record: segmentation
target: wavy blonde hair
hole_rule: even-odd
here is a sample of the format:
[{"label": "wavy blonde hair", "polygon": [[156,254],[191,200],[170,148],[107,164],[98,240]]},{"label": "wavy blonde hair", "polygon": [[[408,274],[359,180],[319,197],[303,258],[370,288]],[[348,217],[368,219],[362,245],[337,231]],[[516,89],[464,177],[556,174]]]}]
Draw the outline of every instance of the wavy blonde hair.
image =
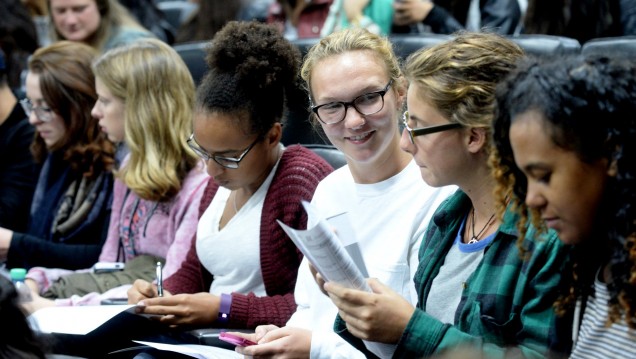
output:
[{"label": "wavy blonde hair", "polygon": [[322,39],[309,50],[305,57],[300,74],[306,85],[307,90],[311,97],[311,80],[312,72],[318,62],[330,57],[353,51],[367,51],[371,53],[383,63],[390,77],[395,83],[399,83],[402,76],[399,61],[393,50],[391,42],[387,38],[372,33],[364,29],[353,28],[339,31],[331,34]]},{"label": "wavy blonde hair", "polygon": [[449,121],[459,123],[466,127],[483,128],[490,134],[491,123],[494,115],[496,86],[515,66],[516,62],[524,56],[523,50],[513,42],[497,34],[489,33],[460,32],[451,40],[416,52],[407,59],[404,72],[410,84],[417,84],[420,96],[437,109]]},{"label": "wavy blonde hair", "polygon": [[117,172],[117,176],[135,193],[143,199],[158,201],[167,201],[177,194],[186,175],[199,161],[197,156],[190,150],[185,141],[192,128],[192,109],[195,90],[193,80],[185,64],[180,57],[169,45],[154,39],[147,39],[110,50],[96,60],[93,66],[94,73],[115,97],[122,99],[125,103],[125,141],[130,150],[130,157],[126,165]]}]

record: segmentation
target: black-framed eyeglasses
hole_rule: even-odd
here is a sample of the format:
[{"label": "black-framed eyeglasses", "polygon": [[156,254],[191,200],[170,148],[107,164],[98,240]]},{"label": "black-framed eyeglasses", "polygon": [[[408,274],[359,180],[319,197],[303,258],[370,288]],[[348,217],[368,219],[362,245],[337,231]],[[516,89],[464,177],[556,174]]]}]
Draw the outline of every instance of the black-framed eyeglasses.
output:
[{"label": "black-framed eyeglasses", "polygon": [[19,101],[26,115],[30,116],[33,111],[37,118],[41,121],[46,122],[50,122],[53,118],[53,110],[47,107],[34,106],[32,102],[27,98],[25,98]]},{"label": "black-framed eyeglasses", "polygon": [[403,124],[409,136],[410,141],[414,144],[414,138],[416,137],[444,131],[464,127],[459,123],[450,123],[446,124],[413,129],[408,126],[408,120],[409,118],[408,111],[405,111],[402,118]]},{"label": "black-framed eyeglasses", "polygon": [[359,96],[348,102],[332,102],[316,106],[312,106],[311,109],[322,123],[329,125],[338,123],[344,120],[346,113],[348,107],[352,107],[362,115],[372,115],[382,110],[384,105],[384,96],[387,92],[393,81],[392,78],[382,90],[366,93]]},{"label": "black-framed eyeglasses", "polygon": [[237,169],[240,163],[253,147],[257,143],[261,140],[260,136],[253,142],[236,158],[213,155],[210,154],[206,151],[198,144],[194,138],[194,134],[192,133],[187,140],[188,146],[200,157],[206,161],[213,160],[222,167],[232,169]]}]

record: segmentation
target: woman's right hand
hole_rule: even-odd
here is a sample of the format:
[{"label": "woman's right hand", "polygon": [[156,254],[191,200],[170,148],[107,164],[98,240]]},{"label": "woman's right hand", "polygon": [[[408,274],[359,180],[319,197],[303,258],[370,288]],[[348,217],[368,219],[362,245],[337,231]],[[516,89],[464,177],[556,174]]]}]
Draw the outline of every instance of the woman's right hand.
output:
[{"label": "woman's right hand", "polygon": [[395,25],[401,26],[414,24],[423,21],[428,16],[434,5],[433,1],[429,0],[424,1],[420,0],[403,0],[393,2],[394,14],[393,21]]},{"label": "woman's right hand", "polygon": [[128,304],[136,304],[142,300],[156,297],[158,294],[156,285],[144,280],[136,279],[131,288],[127,291],[128,299]]}]

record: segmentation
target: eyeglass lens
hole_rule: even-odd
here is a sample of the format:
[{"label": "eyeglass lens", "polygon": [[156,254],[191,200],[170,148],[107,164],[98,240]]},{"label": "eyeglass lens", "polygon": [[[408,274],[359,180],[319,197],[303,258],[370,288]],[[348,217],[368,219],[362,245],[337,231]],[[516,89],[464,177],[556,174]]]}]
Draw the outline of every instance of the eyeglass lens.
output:
[{"label": "eyeglass lens", "polygon": [[390,80],[383,90],[363,94],[357,97],[350,102],[334,102],[321,105],[315,107],[314,110],[321,121],[326,124],[334,124],[344,120],[348,106],[354,107],[356,111],[363,115],[372,115],[381,111],[384,105],[384,97],[393,80]]}]

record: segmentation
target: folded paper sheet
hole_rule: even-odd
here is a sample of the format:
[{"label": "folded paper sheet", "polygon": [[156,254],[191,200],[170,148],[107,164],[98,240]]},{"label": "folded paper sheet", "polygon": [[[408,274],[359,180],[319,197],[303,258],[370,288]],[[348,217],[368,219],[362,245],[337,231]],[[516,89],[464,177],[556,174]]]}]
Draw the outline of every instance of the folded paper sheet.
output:
[{"label": "folded paper sheet", "polygon": [[103,306],[85,306],[51,307],[40,309],[29,316],[29,321],[33,329],[45,333],[56,333],[82,335],[88,334],[110,320],[122,313],[134,314],[134,309],[135,305],[107,305]]},{"label": "folded paper sheet", "polygon": [[[368,277],[366,267],[359,249],[358,242],[353,229],[347,219],[346,213],[326,219],[322,219],[316,208],[311,203],[303,201],[303,205],[312,225],[305,230],[298,230],[290,227],[279,221],[278,222],[295,244],[326,281],[332,281],[349,288],[372,292],[364,277]],[[364,341],[367,348],[377,356],[383,358],[392,357],[396,347],[395,345],[368,341]]]}]

